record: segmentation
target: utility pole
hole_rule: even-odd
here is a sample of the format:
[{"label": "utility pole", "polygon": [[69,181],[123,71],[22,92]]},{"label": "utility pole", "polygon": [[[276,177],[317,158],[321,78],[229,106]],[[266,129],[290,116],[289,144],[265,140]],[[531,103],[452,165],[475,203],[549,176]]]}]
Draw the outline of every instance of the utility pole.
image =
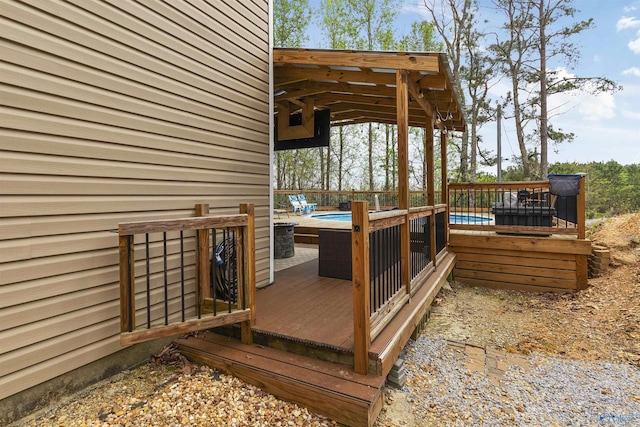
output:
[{"label": "utility pole", "polygon": [[502,159],[501,156],[501,107],[499,104],[497,107],[497,181],[500,182],[502,181],[501,164]]}]

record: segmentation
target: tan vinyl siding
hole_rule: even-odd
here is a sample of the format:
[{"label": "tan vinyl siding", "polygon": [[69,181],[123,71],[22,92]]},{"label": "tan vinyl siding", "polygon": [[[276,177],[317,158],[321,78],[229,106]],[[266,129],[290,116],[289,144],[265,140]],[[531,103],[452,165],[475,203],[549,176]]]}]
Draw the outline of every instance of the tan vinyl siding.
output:
[{"label": "tan vinyl siding", "polygon": [[[29,0],[1,2],[0,81],[0,306],[0,400],[120,350],[119,331],[118,240],[114,230],[120,222],[193,216],[195,203],[208,203],[213,214],[236,214],[241,202],[256,204],[256,272],[258,284],[266,284],[270,278],[269,247],[269,21],[267,0],[179,1],[141,0],[137,1]],[[169,282],[176,282],[178,242],[174,239],[168,241]],[[151,261],[153,302],[160,291],[161,257]],[[170,287],[171,307],[180,305],[176,286]],[[193,287],[194,268],[188,265],[185,271],[187,284]],[[161,249],[156,236],[151,249],[157,255]],[[186,238],[185,250],[193,251],[193,238]],[[161,316],[161,307],[153,305],[155,318]],[[192,307],[195,298],[189,293],[186,303]],[[140,323],[145,313],[137,313]]]}]

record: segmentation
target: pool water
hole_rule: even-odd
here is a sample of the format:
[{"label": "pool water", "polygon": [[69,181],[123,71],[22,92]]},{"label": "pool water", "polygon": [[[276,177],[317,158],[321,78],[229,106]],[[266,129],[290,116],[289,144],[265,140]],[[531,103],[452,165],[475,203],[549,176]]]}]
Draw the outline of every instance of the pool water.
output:
[{"label": "pool water", "polygon": [[493,220],[491,217],[475,215],[467,214],[450,214],[450,224],[471,224],[484,223],[488,223]]},{"label": "pool water", "polygon": [[352,221],[352,215],[349,211],[348,213],[334,213],[316,214],[311,216],[312,219],[325,220],[339,221],[350,222]]},{"label": "pool water", "polygon": [[[472,215],[466,214],[450,214],[450,223],[455,224],[466,224],[487,223],[493,220],[492,218],[487,216]],[[352,215],[349,211],[344,213],[336,213],[316,214],[309,217],[313,219],[324,220],[328,220],[350,222],[352,221]]]}]

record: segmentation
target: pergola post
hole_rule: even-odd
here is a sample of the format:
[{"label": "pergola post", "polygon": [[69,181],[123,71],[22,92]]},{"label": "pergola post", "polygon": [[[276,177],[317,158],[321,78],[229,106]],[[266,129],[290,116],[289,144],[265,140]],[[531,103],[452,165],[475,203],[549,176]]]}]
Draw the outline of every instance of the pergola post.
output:
[{"label": "pergola post", "polygon": [[[434,141],[433,118],[432,114],[427,116],[425,131],[425,164],[424,166],[427,170],[427,205],[433,207],[435,204],[435,189],[434,156]],[[432,215],[428,218],[430,230],[430,240],[429,244],[430,248],[430,258],[435,267],[436,261],[436,229],[435,212],[432,211]]]},{"label": "pergola post", "polygon": [[448,190],[447,167],[447,134],[441,130],[440,135],[441,163],[441,203],[446,205],[446,215],[444,223],[444,227],[445,243],[448,244],[449,236],[448,232],[449,214],[449,195]]},{"label": "pergola post", "polygon": [[408,83],[409,75],[406,70],[396,70],[396,92],[397,126],[398,162],[398,200],[399,208],[407,210],[406,220],[401,226],[401,280],[406,289],[407,294],[411,295],[410,282],[410,235],[409,210],[410,206],[409,199],[409,177],[408,144],[409,121],[408,110],[409,104]]}]

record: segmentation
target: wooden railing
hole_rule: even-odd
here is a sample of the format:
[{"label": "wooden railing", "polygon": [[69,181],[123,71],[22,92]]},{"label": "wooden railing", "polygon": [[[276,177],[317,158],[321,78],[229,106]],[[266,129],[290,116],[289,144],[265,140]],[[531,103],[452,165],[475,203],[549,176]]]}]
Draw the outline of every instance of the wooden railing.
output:
[{"label": "wooden railing", "polygon": [[509,233],[562,234],[575,234],[581,239],[585,239],[585,208],[584,179],[576,178],[579,194],[571,196],[554,194],[549,181],[524,182],[476,183],[449,183],[450,229],[467,230],[485,230]]},{"label": "wooden railing", "polygon": [[[364,191],[356,190],[342,191],[308,190],[274,190],[274,207],[281,208],[290,209],[291,207],[288,196],[291,195],[304,194],[308,202],[316,203],[320,209],[338,209],[341,203],[356,201],[368,201],[370,206],[375,206],[375,196],[378,196],[378,202],[382,208],[391,208],[399,206],[397,191]],[[427,191],[410,191],[409,200],[410,206],[415,207],[423,206],[428,204],[428,195]],[[437,190],[434,194],[435,199],[435,203],[442,203],[441,191]]]},{"label": "wooden railing", "polygon": [[437,217],[444,219],[446,212],[446,205],[369,213],[367,201],[355,201],[351,203],[352,213],[352,273],[354,328],[354,369],[360,373],[366,373],[368,368],[368,353],[370,344],[425,281],[436,267],[438,254],[446,247],[446,242],[438,242],[436,235],[441,234],[441,238],[446,238],[444,233],[439,233],[437,229]]},{"label": "wooden railing", "polygon": [[196,205],[196,212],[199,217],[191,218],[122,223],[118,226],[120,258],[120,303],[121,343],[127,345],[154,339],[241,322],[243,343],[251,342],[251,325],[255,320],[254,208],[252,204],[242,204],[238,215],[208,216],[208,205]]}]

